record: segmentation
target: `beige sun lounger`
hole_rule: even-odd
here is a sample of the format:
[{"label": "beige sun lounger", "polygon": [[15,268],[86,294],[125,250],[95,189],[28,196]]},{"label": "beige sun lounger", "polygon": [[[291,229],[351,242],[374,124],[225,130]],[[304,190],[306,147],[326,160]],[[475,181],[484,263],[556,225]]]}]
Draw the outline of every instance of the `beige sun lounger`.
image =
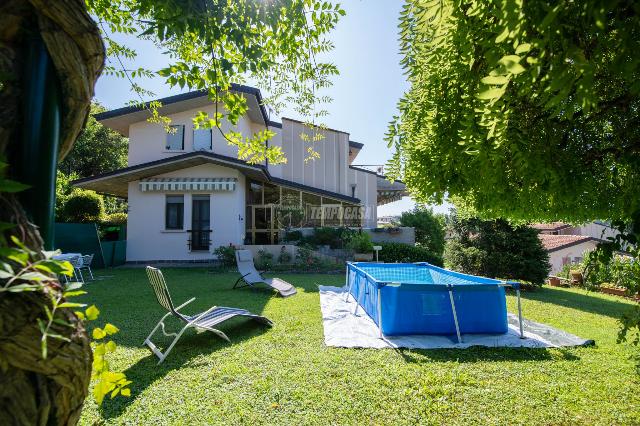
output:
[{"label": "beige sun lounger", "polygon": [[[278,292],[283,297],[287,297],[296,294],[296,289],[289,283],[278,278],[272,278],[266,279],[256,270],[251,251],[247,250],[237,250],[235,253],[238,271],[241,275],[232,288],[252,287],[258,284],[265,284]],[[239,285],[242,281],[244,284]]]}]

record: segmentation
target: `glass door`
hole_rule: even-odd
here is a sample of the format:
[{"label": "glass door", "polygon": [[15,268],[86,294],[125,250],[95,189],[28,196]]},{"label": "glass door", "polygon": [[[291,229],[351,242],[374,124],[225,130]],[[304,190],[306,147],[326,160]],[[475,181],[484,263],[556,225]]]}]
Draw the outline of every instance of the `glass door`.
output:
[{"label": "glass door", "polygon": [[211,229],[210,226],[210,195],[192,195],[192,218],[191,241],[191,250],[195,251],[200,250],[209,250]]},{"label": "glass door", "polygon": [[273,214],[273,205],[255,205],[253,206],[246,206],[251,210],[251,214],[250,218],[247,222],[247,243],[257,245],[264,244],[278,244],[278,232],[274,225]]}]

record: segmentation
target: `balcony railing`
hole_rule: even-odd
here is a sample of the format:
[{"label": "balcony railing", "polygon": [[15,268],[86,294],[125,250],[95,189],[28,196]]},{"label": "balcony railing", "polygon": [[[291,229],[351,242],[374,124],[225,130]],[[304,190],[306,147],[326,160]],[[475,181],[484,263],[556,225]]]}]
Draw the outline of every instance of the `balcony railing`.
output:
[{"label": "balcony railing", "polygon": [[189,236],[188,243],[188,247],[190,251],[208,251],[211,245],[211,236],[212,230],[187,230]]}]

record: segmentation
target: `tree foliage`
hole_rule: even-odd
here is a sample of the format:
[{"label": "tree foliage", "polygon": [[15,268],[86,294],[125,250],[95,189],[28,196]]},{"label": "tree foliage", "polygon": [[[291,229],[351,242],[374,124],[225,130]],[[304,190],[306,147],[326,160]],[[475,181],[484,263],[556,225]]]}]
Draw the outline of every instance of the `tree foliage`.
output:
[{"label": "tree foliage", "polygon": [[[143,98],[151,94],[133,79],[160,75],[172,87],[176,87],[207,91],[209,98],[217,107],[213,116],[201,111],[192,119],[196,127],[217,128],[230,144],[238,146],[240,158],[252,162],[259,162],[267,158],[273,163],[286,161],[280,147],[268,145],[267,141],[275,134],[266,128],[251,135],[243,135],[233,129],[224,132],[221,126],[223,118],[235,126],[248,109],[245,97],[229,90],[232,84],[251,77],[261,82],[271,95],[266,104],[276,109],[285,101],[295,103],[299,113],[313,123],[327,112],[315,106],[329,99],[320,95],[319,90],[330,85],[330,77],[338,73],[333,63],[319,61],[316,56],[330,51],[333,46],[325,37],[344,13],[338,4],[317,0],[273,0],[267,1],[245,0],[224,1],[194,0],[178,2],[174,0],[87,0],[88,9],[99,21],[111,60],[106,72],[128,78],[138,98],[135,102],[142,104]],[[136,52],[111,38],[112,33],[132,34],[152,41],[168,55],[168,67],[153,72],[143,68],[125,69],[123,61],[136,59]],[[151,112],[151,120],[168,125],[168,118],[159,116],[159,103],[145,104]],[[321,132],[316,132],[308,138],[311,145]]]},{"label": "tree foliage", "polygon": [[502,0],[429,1],[407,0],[400,19],[402,62],[411,87],[398,104],[399,112],[389,127],[388,141],[396,150],[392,165],[394,175],[402,177],[414,196],[425,203],[440,202],[446,194],[456,197],[485,217],[507,217],[513,219],[582,221],[596,219],[629,219],[640,207],[640,106],[639,98],[640,86],[640,3],[629,0],[542,1]]},{"label": "tree foliage", "polygon": [[452,238],[447,242],[445,253],[445,265],[455,270],[466,273],[494,278],[523,280],[538,285],[542,285],[550,270],[548,255],[538,237],[538,233],[535,229],[525,226],[513,226],[504,220],[461,219],[453,215],[451,223]]},{"label": "tree foliage", "polygon": [[401,213],[400,222],[401,226],[411,227],[415,228],[416,243],[425,248],[429,251],[441,257],[444,251],[445,238],[444,219],[444,215],[437,215],[433,213],[432,209],[428,209],[423,207],[417,207],[412,211]]},{"label": "tree foliage", "polygon": [[60,220],[72,223],[100,223],[105,216],[105,210],[103,198],[98,194],[93,191],[85,190],[74,190],[72,194],[67,198],[66,202],[62,208]]},{"label": "tree foliage", "polygon": [[59,169],[68,175],[74,175],[74,179],[92,176],[122,168],[127,165],[128,140],[116,132],[102,125],[93,118],[93,114],[105,111],[105,108],[95,102],[91,107],[91,114],[88,119],[86,126],[82,131],[69,153],[59,165]]}]

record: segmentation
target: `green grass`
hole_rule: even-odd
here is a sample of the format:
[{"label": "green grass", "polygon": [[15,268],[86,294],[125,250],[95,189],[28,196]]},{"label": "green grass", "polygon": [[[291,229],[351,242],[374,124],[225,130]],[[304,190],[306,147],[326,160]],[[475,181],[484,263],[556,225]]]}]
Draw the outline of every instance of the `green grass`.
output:
[{"label": "green grass", "polygon": [[[112,366],[125,372],[132,382],[132,397],[107,399],[99,409],[89,397],[81,419],[81,424],[278,424],[616,424],[640,424],[640,381],[634,370],[632,346],[615,344],[618,316],[631,305],[626,300],[577,290],[548,288],[524,295],[523,310],[526,317],[596,341],[596,347],[564,349],[507,349],[472,348],[465,350],[386,350],[329,348],[324,346],[317,285],[342,285],[342,275],[280,275],[298,288],[298,294],[285,300],[265,291],[230,290],[237,274],[212,274],[201,268],[164,270],[175,304],[179,304],[193,296],[198,298],[186,312],[191,313],[216,305],[240,307],[263,314],[276,322],[272,330],[248,321],[232,321],[219,327],[233,339],[231,345],[207,333],[186,332],[163,365],[141,343],[163,313],[154,298],[143,269],[125,269],[97,272],[111,277],[88,285],[84,302],[95,303],[101,310],[100,324],[109,320],[122,330],[117,336],[118,352],[111,356]],[[509,296],[509,309],[514,312],[514,298]]]}]

